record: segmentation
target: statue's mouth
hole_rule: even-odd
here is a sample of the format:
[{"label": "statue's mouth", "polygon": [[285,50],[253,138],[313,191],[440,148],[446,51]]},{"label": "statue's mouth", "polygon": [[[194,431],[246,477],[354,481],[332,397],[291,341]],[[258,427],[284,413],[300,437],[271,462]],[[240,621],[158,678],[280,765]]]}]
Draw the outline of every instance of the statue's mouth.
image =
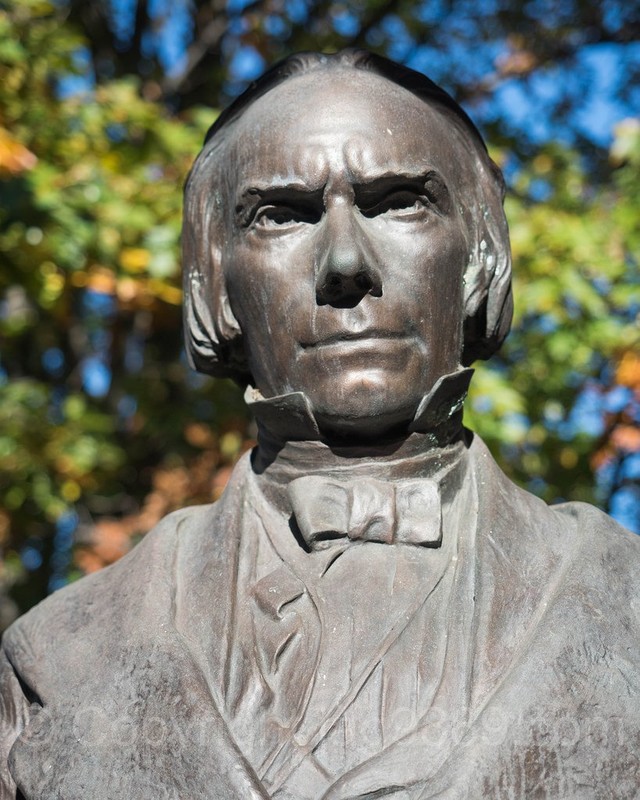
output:
[{"label": "statue's mouth", "polygon": [[301,341],[301,346],[303,350],[315,348],[329,347],[339,345],[349,345],[349,343],[370,343],[389,341],[405,341],[411,337],[404,331],[393,331],[378,329],[367,329],[362,331],[343,331],[311,341]]}]

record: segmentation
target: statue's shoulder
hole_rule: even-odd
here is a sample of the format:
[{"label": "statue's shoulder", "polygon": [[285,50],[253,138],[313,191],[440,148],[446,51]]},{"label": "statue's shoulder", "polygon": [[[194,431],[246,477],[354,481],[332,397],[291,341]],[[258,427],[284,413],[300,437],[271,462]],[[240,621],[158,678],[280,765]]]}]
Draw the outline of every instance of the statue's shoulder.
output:
[{"label": "statue's shoulder", "polygon": [[[615,519],[594,506],[584,502],[573,501],[558,504],[549,507],[552,513],[567,524],[571,524],[575,529],[580,542],[600,552],[612,555],[617,552],[624,553],[635,553],[636,560],[640,555],[640,536],[633,533],[619,524]],[[637,562],[630,565],[637,568]]]},{"label": "statue's shoulder", "polygon": [[552,546],[570,546],[580,549],[591,548],[615,551],[640,553],[640,537],[624,528],[611,517],[588,503],[572,501],[549,505],[536,496],[512,482],[497,465],[485,443],[475,434],[471,446],[471,456],[481,500],[480,516],[506,530],[511,538],[528,539],[538,534]]},{"label": "statue's shoulder", "polygon": [[595,609],[594,628],[601,627],[604,635],[616,645],[627,642],[630,631],[634,631],[634,637],[640,636],[640,607],[637,600],[637,588],[640,581],[640,536],[620,526],[614,519],[591,505],[580,502],[569,502],[550,507],[556,518],[573,531],[574,557],[568,562],[566,572],[566,595],[572,608],[576,608],[579,604],[591,609]]},{"label": "statue's shoulder", "polygon": [[111,566],[83,578],[57,591],[19,618],[3,635],[2,646],[11,662],[22,675],[40,672],[45,663],[58,662],[58,667],[63,670],[72,655],[88,648],[95,653],[101,646],[135,637],[152,618],[156,626],[163,616],[169,614],[176,581],[176,570],[180,560],[203,540],[224,535],[217,523],[218,503],[179,509],[161,520],[127,555]]},{"label": "statue's shoulder", "polygon": [[560,594],[571,596],[585,592],[598,593],[602,607],[621,607],[635,596],[640,578],[640,537],[619,525],[615,520],[595,507],[583,502],[569,502],[551,505],[516,485],[502,472],[479,437],[474,437],[471,452],[479,498],[476,550],[481,562],[495,564],[494,569],[510,568],[536,584],[547,586],[550,593],[555,580]]},{"label": "statue's shoulder", "polygon": [[249,461],[247,456],[237,464],[222,498],[215,503],[184,508],[169,514],[124,557],[114,564],[59,590],[21,617],[3,634],[2,647],[13,667],[28,686],[48,687],[53,694],[67,688],[73,674],[80,676],[105,663],[116,664],[119,651],[137,647],[142,654],[149,647],[156,647],[161,639],[177,635],[175,617],[183,608],[182,598],[188,596],[196,614],[212,614],[211,606],[226,607],[227,596],[233,585]]}]

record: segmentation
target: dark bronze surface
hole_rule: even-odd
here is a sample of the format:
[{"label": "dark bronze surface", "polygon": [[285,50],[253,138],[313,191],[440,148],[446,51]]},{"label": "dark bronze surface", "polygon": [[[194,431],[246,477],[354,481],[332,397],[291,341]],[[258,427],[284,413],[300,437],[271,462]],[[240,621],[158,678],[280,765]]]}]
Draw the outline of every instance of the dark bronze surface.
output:
[{"label": "dark bronze surface", "polygon": [[60,591],[14,624],[4,637],[0,666],[0,798],[77,800],[127,798],[324,800],[475,800],[636,798],[640,793],[638,539],[589,505],[567,504],[551,508],[509,482],[481,441],[462,428],[462,408],[475,358],[491,356],[509,330],[511,262],[500,175],[467,115],[429,79],[367,53],[349,52],[330,57],[303,53],[272,69],[222,115],[210,132],[186,186],[184,240],[186,342],[195,367],[242,382],[259,426],[259,446],[239,462],[220,502],[171,514],[118,564]]}]

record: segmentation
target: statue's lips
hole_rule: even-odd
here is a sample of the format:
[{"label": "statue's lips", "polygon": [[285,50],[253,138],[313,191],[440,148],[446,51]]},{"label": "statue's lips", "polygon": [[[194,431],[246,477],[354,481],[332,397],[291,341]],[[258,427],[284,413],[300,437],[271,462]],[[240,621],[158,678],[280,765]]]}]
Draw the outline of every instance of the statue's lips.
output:
[{"label": "statue's lips", "polygon": [[358,332],[342,332],[330,335],[311,342],[301,342],[302,350],[321,350],[328,349],[337,350],[342,349],[349,350],[367,348],[382,349],[399,344],[407,345],[415,338],[404,331],[367,330]]}]

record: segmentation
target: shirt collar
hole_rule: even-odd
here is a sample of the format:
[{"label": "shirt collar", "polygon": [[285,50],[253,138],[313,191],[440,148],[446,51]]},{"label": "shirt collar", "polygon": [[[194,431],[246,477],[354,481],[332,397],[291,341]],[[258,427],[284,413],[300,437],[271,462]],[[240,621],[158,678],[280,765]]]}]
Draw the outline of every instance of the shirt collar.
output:
[{"label": "shirt collar", "polygon": [[[315,419],[312,405],[305,393],[299,391],[266,398],[254,386],[248,386],[245,393],[245,401],[256,418],[259,432],[258,438],[259,444],[265,455],[274,450],[278,451],[285,443],[295,441],[324,441]],[[422,398],[415,415],[408,427],[408,433],[420,433],[426,436],[432,447],[445,446],[459,437],[462,426],[462,410],[474,369],[462,368],[454,372],[441,376],[428,393]]]}]

